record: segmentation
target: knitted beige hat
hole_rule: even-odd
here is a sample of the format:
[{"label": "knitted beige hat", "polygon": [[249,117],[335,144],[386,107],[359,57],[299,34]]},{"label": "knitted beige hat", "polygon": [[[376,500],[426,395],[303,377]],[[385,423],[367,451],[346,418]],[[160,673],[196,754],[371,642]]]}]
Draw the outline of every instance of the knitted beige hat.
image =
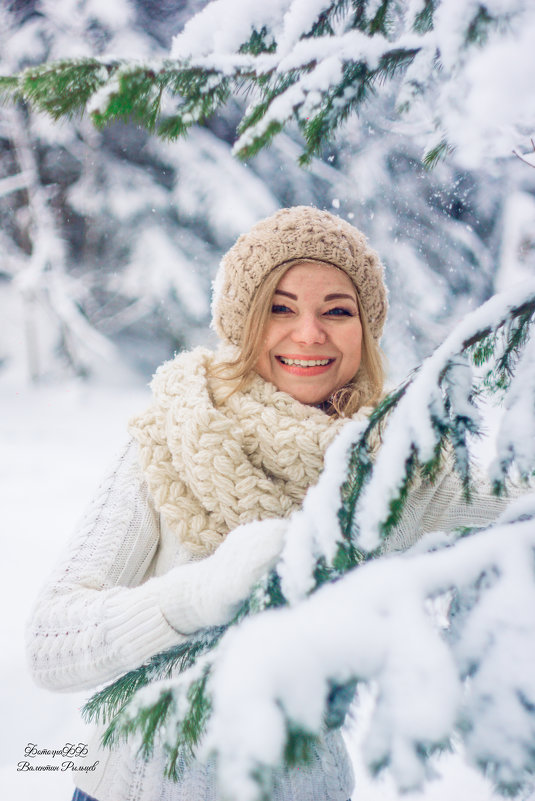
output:
[{"label": "knitted beige hat", "polygon": [[215,280],[212,308],[212,325],[223,339],[235,345],[240,343],[245,320],[252,298],[265,276],[273,269],[284,262],[296,259],[313,259],[330,263],[345,271],[356,286],[361,304],[367,317],[372,335],[378,341],[381,336],[387,310],[387,295],[383,277],[383,268],[377,253],[368,246],[365,236],[352,225],[328,212],[307,205],[282,209],[256,224],[249,232],[241,236],[223,258]]}]

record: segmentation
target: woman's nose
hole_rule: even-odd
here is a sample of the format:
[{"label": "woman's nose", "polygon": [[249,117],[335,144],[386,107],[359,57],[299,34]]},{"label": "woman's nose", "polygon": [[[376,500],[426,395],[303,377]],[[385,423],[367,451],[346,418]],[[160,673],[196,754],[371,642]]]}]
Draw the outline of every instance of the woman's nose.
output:
[{"label": "woman's nose", "polygon": [[302,315],[295,322],[291,335],[292,340],[297,343],[310,345],[311,344],[324,344],[327,338],[326,333],[323,328],[320,321],[313,315]]}]

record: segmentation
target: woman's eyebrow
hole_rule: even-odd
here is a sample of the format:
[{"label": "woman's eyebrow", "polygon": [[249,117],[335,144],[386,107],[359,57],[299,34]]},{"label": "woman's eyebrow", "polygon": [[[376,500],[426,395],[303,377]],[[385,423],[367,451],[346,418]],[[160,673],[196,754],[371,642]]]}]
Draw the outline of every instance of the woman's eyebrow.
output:
[{"label": "woman's eyebrow", "polygon": [[348,294],[340,293],[332,293],[327,295],[326,295],[324,299],[326,301],[337,299],[341,299],[346,298],[351,300],[356,303],[356,300],[354,296]]},{"label": "woman's eyebrow", "polygon": [[[338,299],[349,299],[356,303],[356,299],[351,295],[343,293],[332,293],[325,296],[324,301],[328,301]],[[294,300],[298,299],[297,295],[280,289],[276,289],[274,294],[282,295],[290,298]]]}]

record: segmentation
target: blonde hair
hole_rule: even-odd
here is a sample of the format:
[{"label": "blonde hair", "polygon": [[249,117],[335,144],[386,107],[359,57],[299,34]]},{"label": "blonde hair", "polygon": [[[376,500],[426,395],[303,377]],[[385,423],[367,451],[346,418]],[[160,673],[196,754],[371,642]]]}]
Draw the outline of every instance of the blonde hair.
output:
[{"label": "blonde hair", "polygon": [[[234,382],[226,397],[246,388],[258,362],[264,339],[264,334],[270,317],[274,294],[280,281],[287,271],[298,264],[312,262],[325,263],[340,269],[329,262],[321,262],[317,259],[307,259],[299,258],[282,263],[269,272],[260,285],[253,297],[246,317],[238,353],[235,359],[217,364],[211,369],[211,375]],[[383,392],[385,378],[384,357],[377,341],[373,337],[356,288],[357,303],[362,329],[362,353],[360,366],[356,374],[349,383],[337,389],[333,394],[322,406],[327,413],[337,417],[351,416],[363,406],[377,404]]]}]

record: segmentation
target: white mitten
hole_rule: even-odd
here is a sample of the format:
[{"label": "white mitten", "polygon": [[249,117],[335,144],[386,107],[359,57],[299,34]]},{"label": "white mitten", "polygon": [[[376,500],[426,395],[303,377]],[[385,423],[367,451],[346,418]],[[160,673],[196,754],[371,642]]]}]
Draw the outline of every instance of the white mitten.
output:
[{"label": "white mitten", "polygon": [[162,612],[169,624],[181,634],[190,634],[202,628],[227,623],[233,617],[241,603],[247,598],[255,584],[275,565],[282,549],[288,521],[276,518],[242,525],[230,532],[215,553],[203,560],[175,567],[165,575],[154,580],[158,583],[159,602]]}]

